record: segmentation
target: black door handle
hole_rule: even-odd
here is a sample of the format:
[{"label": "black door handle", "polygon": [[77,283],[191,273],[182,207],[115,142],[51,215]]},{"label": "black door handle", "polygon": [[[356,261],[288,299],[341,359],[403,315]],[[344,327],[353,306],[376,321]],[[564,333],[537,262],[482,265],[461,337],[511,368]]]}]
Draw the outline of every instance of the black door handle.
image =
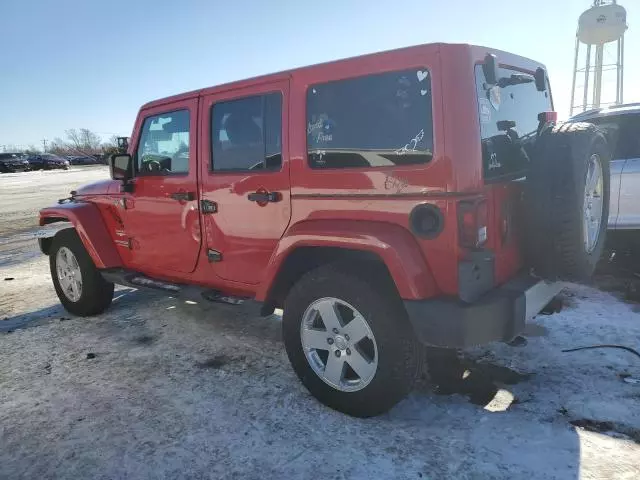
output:
[{"label": "black door handle", "polygon": [[191,201],[195,200],[195,195],[193,192],[179,191],[180,192],[176,192],[169,195],[172,199],[182,202]]},{"label": "black door handle", "polygon": [[248,200],[253,201],[259,203],[278,202],[282,199],[282,195],[278,192],[256,192],[248,194]]}]

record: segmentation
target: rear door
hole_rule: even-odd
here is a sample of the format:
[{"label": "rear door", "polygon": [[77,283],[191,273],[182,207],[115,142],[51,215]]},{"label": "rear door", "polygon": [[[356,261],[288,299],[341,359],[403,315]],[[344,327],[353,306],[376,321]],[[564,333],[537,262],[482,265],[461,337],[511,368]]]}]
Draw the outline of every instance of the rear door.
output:
[{"label": "rear door", "polygon": [[629,114],[622,117],[625,119],[621,133],[622,137],[620,140],[621,146],[619,150],[623,151],[626,160],[621,174],[620,183],[619,205],[618,216],[616,224],[616,228],[636,229],[640,229],[640,114]]},{"label": "rear door", "polygon": [[481,63],[475,67],[476,85],[480,125],[484,183],[487,185],[487,199],[489,203],[490,223],[489,246],[495,254],[495,279],[497,284],[501,284],[513,276],[521,267],[521,257],[518,222],[522,217],[522,178],[526,176],[528,165],[532,158],[532,150],[535,143],[539,123],[538,114],[553,110],[549,87],[543,92],[537,90],[531,72],[523,71],[512,68],[499,67],[499,77],[506,79],[526,73],[530,76],[520,82],[516,81],[508,82],[502,87],[488,85]]},{"label": "rear door", "polygon": [[289,223],[291,215],[288,149],[288,100],[289,80],[286,79],[204,96],[201,102],[201,165],[202,199],[217,211],[203,215],[206,246],[213,270],[220,278],[247,284],[258,284],[271,256]]},{"label": "rear door", "polygon": [[609,228],[622,229],[640,229],[640,114],[627,113],[618,115],[608,115],[586,120],[599,126],[605,133],[612,148],[610,195],[610,205]]},{"label": "rear door", "polygon": [[194,98],[164,105],[143,111],[139,119],[138,136],[134,154],[135,176],[133,180],[133,192],[125,195],[124,225],[131,251],[131,266],[138,271],[162,274],[169,272],[188,273],[195,269],[200,247],[201,236],[198,208],[196,143],[198,98]]}]

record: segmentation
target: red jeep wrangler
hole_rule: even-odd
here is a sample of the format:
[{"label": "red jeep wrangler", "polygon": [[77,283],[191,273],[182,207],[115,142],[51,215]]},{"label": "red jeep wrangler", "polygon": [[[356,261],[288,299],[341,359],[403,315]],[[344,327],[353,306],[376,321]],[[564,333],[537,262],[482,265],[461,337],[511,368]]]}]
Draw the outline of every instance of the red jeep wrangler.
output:
[{"label": "red jeep wrangler", "polygon": [[282,307],[284,343],[294,370],[311,393],[326,405],[355,416],[371,416],[386,411],[410,392],[426,351],[423,345],[453,349],[512,339],[561,290],[559,280],[588,280],[604,245],[609,193],[608,147],[597,127],[581,123],[556,125],[546,71],[541,64],[507,53],[469,45],[430,44],[308,67],[165,98],[144,105],[139,112],[128,153],[111,157],[111,180],[94,183],[71,193],[70,198],[40,212],[40,223],[65,222],[55,236],[40,240],[42,252],[49,255],[54,286],[65,309],[76,315],[97,315],[111,304],[115,283],[157,289],[202,300],[236,303],[249,298],[260,302],[265,316]]}]

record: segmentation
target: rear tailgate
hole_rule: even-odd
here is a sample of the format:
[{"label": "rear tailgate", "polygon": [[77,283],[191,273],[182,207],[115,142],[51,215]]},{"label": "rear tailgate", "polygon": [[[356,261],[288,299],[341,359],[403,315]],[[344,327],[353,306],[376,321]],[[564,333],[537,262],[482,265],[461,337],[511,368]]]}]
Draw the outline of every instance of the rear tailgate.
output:
[{"label": "rear tailgate", "polygon": [[553,110],[549,85],[543,92],[537,89],[532,71],[510,66],[497,68],[502,87],[488,84],[481,64],[476,64],[475,70],[482,148],[483,174],[490,214],[489,221],[488,248],[495,253],[494,274],[495,285],[503,284],[522,269],[523,221],[522,208],[524,183],[530,162],[534,160],[533,151],[539,126],[539,114]]}]

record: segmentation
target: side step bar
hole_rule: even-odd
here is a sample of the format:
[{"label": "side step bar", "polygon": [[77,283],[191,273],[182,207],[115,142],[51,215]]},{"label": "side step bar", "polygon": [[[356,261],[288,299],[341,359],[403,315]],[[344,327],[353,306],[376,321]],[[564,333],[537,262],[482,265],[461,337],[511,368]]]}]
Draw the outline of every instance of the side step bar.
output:
[{"label": "side step bar", "polygon": [[198,301],[206,300],[210,302],[236,305],[240,305],[252,298],[227,295],[219,291],[202,287],[191,285],[178,284],[155,279],[151,278],[139,273],[122,269],[107,269],[100,272],[105,280],[112,283],[128,286],[134,288],[145,288],[164,292],[171,296]]}]

